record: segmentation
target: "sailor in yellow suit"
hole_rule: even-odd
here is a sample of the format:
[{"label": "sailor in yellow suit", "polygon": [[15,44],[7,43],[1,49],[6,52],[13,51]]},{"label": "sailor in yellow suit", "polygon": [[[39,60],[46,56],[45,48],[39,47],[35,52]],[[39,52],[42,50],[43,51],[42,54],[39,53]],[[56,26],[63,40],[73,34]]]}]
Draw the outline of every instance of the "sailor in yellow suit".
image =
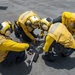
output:
[{"label": "sailor in yellow suit", "polygon": [[46,20],[40,22],[42,22],[42,28],[49,32],[47,34],[47,35],[45,39],[45,44],[44,42],[43,51],[47,54],[42,56],[44,60],[53,61],[55,60],[53,50],[52,52],[52,48],[54,48],[54,51],[58,54],[56,55],[60,55],[65,56],[65,57],[70,55],[75,49],[75,41],[72,35],[68,30],[64,24],[63,26],[63,24],[58,22],[58,23],[51,24],[50,27],[51,28],[46,28],[46,30],[44,25],[44,28],[43,27],[44,24],[45,26],[47,21],[48,24],[50,24],[50,20],[49,22],[46,18]]},{"label": "sailor in yellow suit", "polygon": [[29,47],[29,44],[27,43],[19,43],[14,41],[9,38],[10,34],[12,33],[14,29],[14,25],[9,21],[5,21],[1,23],[0,24],[0,63],[2,63],[4,65],[11,65],[14,61],[16,63],[20,63],[24,61],[27,57],[25,53],[25,49],[26,51]]},{"label": "sailor in yellow suit", "polygon": [[53,23],[60,22],[64,24],[74,37],[75,33],[75,13],[67,11],[64,11],[61,16],[57,17],[58,18],[53,19]]},{"label": "sailor in yellow suit", "polygon": [[[17,26],[15,31],[15,35],[19,38],[21,37],[22,38],[24,42],[29,42],[33,41],[35,45],[36,41],[35,37],[36,38],[37,38],[35,34],[34,35],[34,31],[37,27],[38,29],[40,25],[40,18],[37,14],[32,11],[27,11],[25,12],[19,16],[18,20],[16,22],[16,26]],[[20,35],[19,36],[19,34],[20,34]]]}]

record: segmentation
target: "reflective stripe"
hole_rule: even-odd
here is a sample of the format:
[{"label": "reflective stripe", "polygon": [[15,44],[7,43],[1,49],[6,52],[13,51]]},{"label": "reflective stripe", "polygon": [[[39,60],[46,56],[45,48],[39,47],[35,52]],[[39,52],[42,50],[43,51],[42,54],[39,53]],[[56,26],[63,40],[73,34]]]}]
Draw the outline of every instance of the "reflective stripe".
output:
[{"label": "reflective stripe", "polygon": [[50,33],[54,33],[54,32],[60,23],[55,23],[50,31]]},{"label": "reflective stripe", "polygon": [[3,30],[6,26],[5,22],[4,22],[0,24],[3,26],[2,27],[1,31],[3,31]]},{"label": "reflective stripe", "polygon": [[30,13],[30,11],[28,11],[22,16],[21,20],[23,20],[26,15]]}]

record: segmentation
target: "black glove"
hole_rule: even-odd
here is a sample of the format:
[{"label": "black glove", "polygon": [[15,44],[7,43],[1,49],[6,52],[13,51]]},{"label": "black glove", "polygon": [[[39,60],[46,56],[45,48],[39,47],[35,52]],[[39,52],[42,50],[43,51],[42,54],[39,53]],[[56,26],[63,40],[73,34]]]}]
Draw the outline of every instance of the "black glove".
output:
[{"label": "black glove", "polygon": [[34,53],[32,49],[31,50],[31,45],[27,50],[28,54],[31,55]]}]

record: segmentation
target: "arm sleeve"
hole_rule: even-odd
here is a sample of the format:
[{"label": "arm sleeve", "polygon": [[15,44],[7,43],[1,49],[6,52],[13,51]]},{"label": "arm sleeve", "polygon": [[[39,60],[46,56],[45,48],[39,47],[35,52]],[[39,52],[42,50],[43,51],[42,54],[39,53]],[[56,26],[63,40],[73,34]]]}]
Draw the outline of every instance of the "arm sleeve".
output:
[{"label": "arm sleeve", "polygon": [[26,27],[25,25],[23,28],[23,29],[26,35],[32,39],[33,40],[34,40],[34,36],[30,33]]},{"label": "arm sleeve", "polygon": [[13,51],[17,51],[17,52],[25,50],[29,48],[29,44],[25,43],[18,43],[14,41],[10,40],[7,40],[3,42],[0,46],[0,50],[4,50]]},{"label": "arm sleeve", "polygon": [[46,36],[46,40],[43,48],[44,52],[48,52],[49,48],[53,42],[54,40],[52,37],[48,36]]}]

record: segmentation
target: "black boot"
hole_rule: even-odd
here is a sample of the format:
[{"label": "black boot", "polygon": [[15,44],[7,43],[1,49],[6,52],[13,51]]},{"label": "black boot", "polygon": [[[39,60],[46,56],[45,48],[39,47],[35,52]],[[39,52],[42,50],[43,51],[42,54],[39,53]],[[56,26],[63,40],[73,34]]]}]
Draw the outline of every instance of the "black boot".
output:
[{"label": "black boot", "polygon": [[43,55],[42,58],[46,61],[54,62],[55,61],[54,54],[55,53],[48,53],[48,55]]},{"label": "black boot", "polygon": [[62,57],[66,57],[71,55],[74,51],[73,50],[69,48],[65,48],[62,52],[62,54],[61,52]]}]

